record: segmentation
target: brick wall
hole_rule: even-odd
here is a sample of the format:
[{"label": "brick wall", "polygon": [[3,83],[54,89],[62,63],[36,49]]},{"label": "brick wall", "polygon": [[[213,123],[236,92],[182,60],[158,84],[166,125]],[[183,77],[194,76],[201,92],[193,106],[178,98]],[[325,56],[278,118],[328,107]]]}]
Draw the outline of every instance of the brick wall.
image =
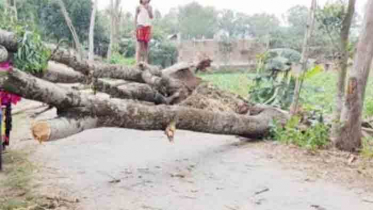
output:
[{"label": "brick wall", "polygon": [[255,65],[256,55],[265,51],[264,46],[258,43],[253,40],[246,39],[244,40],[236,40],[230,42],[231,49],[230,53],[224,53],[224,48],[221,43],[217,40],[211,40],[183,41],[179,42],[178,47],[178,51],[179,55],[178,60],[180,62],[193,62],[197,61],[206,56],[213,59],[213,64],[215,67],[224,66],[250,66]]}]

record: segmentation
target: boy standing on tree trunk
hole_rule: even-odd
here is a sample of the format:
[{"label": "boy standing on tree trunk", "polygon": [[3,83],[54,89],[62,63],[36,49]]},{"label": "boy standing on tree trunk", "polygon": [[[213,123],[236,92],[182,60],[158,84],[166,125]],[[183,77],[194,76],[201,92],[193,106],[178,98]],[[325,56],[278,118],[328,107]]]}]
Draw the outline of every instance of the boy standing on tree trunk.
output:
[{"label": "boy standing on tree trunk", "polygon": [[136,62],[138,63],[142,61],[146,63],[148,63],[149,42],[151,38],[151,19],[153,19],[153,15],[152,8],[149,4],[151,0],[140,0],[140,4],[136,9],[135,23],[136,29],[137,46],[136,53]]}]

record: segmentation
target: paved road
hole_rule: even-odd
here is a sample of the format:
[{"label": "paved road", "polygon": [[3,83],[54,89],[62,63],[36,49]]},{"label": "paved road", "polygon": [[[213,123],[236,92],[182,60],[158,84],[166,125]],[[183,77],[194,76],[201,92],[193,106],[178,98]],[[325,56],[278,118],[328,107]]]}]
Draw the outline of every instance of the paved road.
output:
[{"label": "paved road", "polygon": [[221,210],[251,210],[349,210],[353,209],[366,210],[373,210],[373,204],[364,202],[356,191],[320,181],[309,182],[305,181],[307,177],[305,173],[283,169],[277,162],[267,157],[267,153],[254,148],[249,145],[242,146],[236,138],[228,136],[221,136],[181,131],[177,132],[175,144],[170,144],[165,137],[162,132],[144,132],[132,130],[107,128],[88,131],[61,141],[53,142],[39,147],[34,155],[34,159],[44,164],[43,184],[51,189],[57,186],[62,187],[71,196],[80,198],[79,209],[90,210],[132,210],[136,209],[165,210],[204,210],[208,209]]},{"label": "paved road", "polygon": [[[366,195],[359,189],[349,189],[319,180],[310,182],[305,172],[290,170],[286,169],[277,161],[268,157],[269,152],[255,147],[251,144],[243,144],[236,137],[205,134],[183,131],[177,131],[175,144],[170,144],[162,132],[154,131],[149,132],[121,129],[112,129],[107,128],[86,131],[66,139],[37,146],[34,141],[26,141],[36,148],[31,160],[40,166],[36,182],[40,184],[38,188],[43,193],[51,195],[55,194],[72,198],[79,198],[78,209],[85,210],[206,210],[316,210],[373,210],[373,203],[362,202]],[[29,135],[30,118],[18,118],[15,123],[14,138],[26,140]],[[36,104],[24,100],[18,108]],[[40,117],[47,118],[53,117],[55,113],[51,111]],[[17,144],[12,147],[17,149]]]}]

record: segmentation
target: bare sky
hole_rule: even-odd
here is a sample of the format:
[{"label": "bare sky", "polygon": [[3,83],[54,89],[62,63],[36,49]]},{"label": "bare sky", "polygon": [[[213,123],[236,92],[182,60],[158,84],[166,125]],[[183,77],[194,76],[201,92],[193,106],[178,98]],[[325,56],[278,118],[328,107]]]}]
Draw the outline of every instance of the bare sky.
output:
[{"label": "bare sky", "polygon": [[[176,7],[195,1],[203,5],[208,6],[213,6],[219,9],[231,9],[236,11],[243,12],[249,14],[259,13],[263,12],[275,14],[279,17],[283,14],[290,8],[298,4],[310,6],[312,0],[152,0],[151,3],[153,7],[160,10],[162,14],[166,13],[172,8]],[[125,11],[133,12],[138,4],[140,0],[122,0],[122,6]],[[367,0],[357,0],[358,7],[358,11],[361,15],[363,12],[363,8]],[[99,9],[105,9],[108,5],[110,1],[108,0],[99,0]],[[318,3],[323,4],[328,0],[318,0]]]}]

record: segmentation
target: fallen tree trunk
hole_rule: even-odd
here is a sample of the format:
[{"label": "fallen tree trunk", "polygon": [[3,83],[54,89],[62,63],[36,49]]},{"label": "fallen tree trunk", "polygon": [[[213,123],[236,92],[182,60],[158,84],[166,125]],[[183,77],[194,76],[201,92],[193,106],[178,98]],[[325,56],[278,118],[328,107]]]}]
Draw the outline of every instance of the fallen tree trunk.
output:
[{"label": "fallen tree trunk", "polygon": [[96,78],[107,78],[127,80],[128,81],[143,82],[141,75],[142,71],[141,71],[140,67],[136,66],[131,67],[119,65],[109,64],[105,64],[97,63],[93,61],[83,60],[79,60],[77,56],[71,53],[66,50],[58,50],[52,55],[52,60],[59,63],[64,64],[81,73],[85,75],[91,75]]},{"label": "fallen tree trunk", "polygon": [[262,111],[259,115],[253,116],[240,115],[231,113],[217,113],[196,109],[177,106],[168,106],[164,105],[156,106],[148,106],[117,99],[104,99],[91,95],[84,95],[76,91],[64,89],[54,84],[34,77],[19,70],[15,69],[1,76],[0,84],[5,90],[31,100],[36,100],[53,105],[59,109],[63,109],[68,112],[68,107],[72,108],[71,112],[78,111],[81,115],[98,117],[98,125],[108,127],[114,127],[129,128],[143,130],[164,130],[170,122],[176,120],[177,128],[187,130],[219,134],[229,134],[257,138],[268,134],[271,123],[273,119],[282,120],[285,118],[283,113],[273,109],[269,109]]},{"label": "fallen tree trunk", "polygon": [[4,46],[10,52],[16,52],[18,48],[17,37],[14,33],[6,31],[0,29],[0,45]]},{"label": "fallen tree trunk", "polygon": [[[98,63],[86,60],[82,60],[71,51],[59,49],[54,45],[46,44],[53,52],[51,58],[54,61],[68,66],[86,76],[87,76],[87,81],[97,80],[97,78],[104,78],[119,79],[123,80],[149,84],[153,88],[164,96],[173,98],[172,104],[178,103],[187,98],[200,83],[202,81],[194,76],[194,71],[203,70],[210,66],[211,60],[209,59],[205,59],[196,64],[180,63],[162,71],[161,71],[156,67],[145,64],[141,64],[137,66],[129,67],[126,66]],[[2,44],[6,47],[16,47],[15,35],[5,31],[0,31],[0,37],[4,37],[0,41],[0,45]],[[51,71],[44,79],[55,82],[60,78],[63,81],[73,81],[69,75],[64,75],[68,72],[61,73],[60,77],[55,72]],[[75,79],[77,80],[81,80],[81,75]]]},{"label": "fallen tree trunk", "polygon": [[112,80],[98,79],[95,85],[98,91],[108,94],[113,97],[123,99],[128,99],[144,101],[152,102],[156,104],[164,104],[168,102],[165,97],[153,89],[147,84],[137,83],[120,80]]},{"label": "fallen tree trunk", "polygon": [[7,60],[8,58],[8,52],[6,48],[0,45],[0,62],[3,62]]},{"label": "fallen tree trunk", "polygon": [[[97,63],[86,60],[80,60],[78,56],[73,53],[66,50],[60,49],[56,49],[56,45],[47,44],[46,45],[50,50],[54,52],[51,58],[54,61],[58,63],[64,64],[81,73],[85,75],[92,75],[97,78],[108,78],[128,80],[128,81],[143,82],[141,75],[142,72],[139,66],[130,67],[118,65],[104,64]],[[2,30],[0,30],[0,44],[12,52],[16,52],[18,44],[17,41],[17,37],[14,33]],[[148,65],[143,65],[147,68],[151,66]],[[153,71],[157,70],[153,67]]]},{"label": "fallen tree trunk", "polygon": [[82,74],[78,72],[77,72],[70,68],[64,65],[53,62],[48,62],[48,67],[46,72],[42,77],[42,79],[52,82],[57,83],[65,83],[69,84],[70,83],[83,83],[86,79],[86,77]]},{"label": "fallen tree trunk", "polygon": [[60,117],[53,119],[44,121],[40,121],[33,124],[31,129],[34,139],[40,141],[38,142],[43,142],[56,140],[65,138],[81,132],[88,129],[92,129],[98,127],[98,122],[97,118],[91,117],[85,117],[77,119]]}]

